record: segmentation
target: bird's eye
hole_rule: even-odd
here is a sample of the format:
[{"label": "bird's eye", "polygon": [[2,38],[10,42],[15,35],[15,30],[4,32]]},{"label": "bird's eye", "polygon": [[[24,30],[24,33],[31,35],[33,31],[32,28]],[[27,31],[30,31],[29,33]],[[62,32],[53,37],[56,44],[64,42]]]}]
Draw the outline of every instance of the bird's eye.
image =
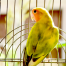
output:
[{"label": "bird's eye", "polygon": [[35,13],[38,11],[34,10],[34,14]]}]

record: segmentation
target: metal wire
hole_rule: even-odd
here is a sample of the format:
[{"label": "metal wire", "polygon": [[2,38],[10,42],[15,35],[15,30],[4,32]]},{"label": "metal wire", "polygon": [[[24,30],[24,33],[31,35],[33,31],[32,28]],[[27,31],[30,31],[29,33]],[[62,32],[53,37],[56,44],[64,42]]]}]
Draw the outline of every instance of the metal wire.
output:
[{"label": "metal wire", "polygon": [[1,15],[1,0],[0,1],[0,17]]},{"label": "metal wire", "polygon": [[45,0],[44,1],[44,9],[45,7]]},{"label": "metal wire", "polygon": [[[3,37],[3,39],[0,40],[0,44],[4,39],[7,36],[15,30],[21,28],[21,26],[29,25],[28,24],[22,25],[12,30],[12,31],[9,32],[8,34],[7,33],[5,37]],[[34,24],[34,22],[30,23],[29,24],[32,24],[33,23]],[[27,29],[23,29],[22,31]],[[17,34],[21,31],[17,32]],[[32,27],[30,27],[31,29]],[[27,28],[28,29],[28,28]]]},{"label": "metal wire", "polygon": [[[52,5],[52,19],[53,17],[53,12],[54,0],[53,0]],[[51,59],[52,57],[51,53],[50,51]],[[51,66],[52,66],[52,64],[51,62]],[[52,58],[51,61],[52,62]]]},{"label": "metal wire", "polygon": [[[5,66],[6,66],[6,41],[7,39],[6,40],[7,36],[5,37]],[[6,8],[6,14],[8,13],[8,0],[7,0],[7,8]],[[7,17],[6,17],[6,35],[7,35]],[[6,15],[6,16],[8,16]]]},{"label": "metal wire", "polygon": [[[14,32],[15,20],[15,12],[16,0],[14,0],[14,16],[13,27],[13,37],[12,44],[14,41]],[[13,44],[12,46],[12,59],[13,57]],[[7,57],[7,56],[6,55],[6,57]]]},{"label": "metal wire", "polygon": [[[57,62],[59,62],[59,52],[58,54],[59,51],[57,47]],[[60,28],[60,18],[61,16],[59,12],[59,23],[58,27]],[[60,7],[59,11],[61,11],[61,0],[60,1]],[[58,45],[59,47],[59,42]],[[57,65],[59,66],[59,64]]]},{"label": "metal wire", "polygon": [[[45,7],[45,0],[44,1],[44,9]],[[43,63],[43,66],[45,66],[45,63]],[[45,62],[44,59],[43,62]]]},{"label": "metal wire", "polygon": [[[13,37],[13,36],[6,42],[7,45],[8,43]],[[19,33],[21,32],[21,30],[19,31],[15,34],[13,35],[15,36]],[[13,43],[19,39],[21,37],[18,37],[12,44],[13,46]],[[1,52],[1,54],[4,49],[6,45],[5,45]],[[23,29],[22,31],[28,29],[30,28],[26,28],[27,29]],[[27,34],[29,33],[27,33],[23,35],[21,36],[23,36]],[[31,28],[33,27],[29,27]]]},{"label": "metal wire", "polygon": [[37,0],[36,1],[36,8],[37,6]]},{"label": "metal wire", "polygon": [[30,21],[30,6],[31,0],[29,0],[29,15],[28,26],[28,32],[29,34],[29,29],[30,25],[29,27]]},{"label": "metal wire", "polygon": [[52,7],[52,19],[53,17],[53,12],[54,0],[53,0]]},{"label": "metal wire", "polygon": [[[11,62],[15,61],[13,62],[19,62],[21,60],[18,58],[13,59],[14,60],[12,61],[12,59],[9,58],[7,59],[6,60],[6,62]],[[54,61],[52,62],[48,61],[50,62],[40,62],[43,63],[58,63]],[[1,58],[0,61],[1,62],[5,62],[5,60],[5,59]],[[65,61],[65,59],[58,58],[60,59],[58,60],[61,60]],[[52,60],[57,60],[57,58],[52,58]],[[66,63],[64,62],[57,62],[60,63]],[[23,62],[22,58],[21,61],[22,62]],[[50,57],[50,59],[51,59],[51,58]]]},{"label": "metal wire", "polygon": [[22,36],[22,16],[23,4],[23,0],[22,0],[21,7],[21,29],[20,40],[20,66],[21,66],[21,48],[22,44],[21,46]]}]

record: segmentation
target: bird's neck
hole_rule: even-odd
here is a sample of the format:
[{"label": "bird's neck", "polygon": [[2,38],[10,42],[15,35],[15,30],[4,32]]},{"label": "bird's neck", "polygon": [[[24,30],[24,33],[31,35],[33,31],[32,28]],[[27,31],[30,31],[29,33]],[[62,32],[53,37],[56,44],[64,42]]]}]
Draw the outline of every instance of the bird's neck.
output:
[{"label": "bird's neck", "polygon": [[53,27],[53,21],[50,19],[45,18],[47,19],[42,19],[39,21],[38,22],[38,23],[48,27],[49,26]]}]

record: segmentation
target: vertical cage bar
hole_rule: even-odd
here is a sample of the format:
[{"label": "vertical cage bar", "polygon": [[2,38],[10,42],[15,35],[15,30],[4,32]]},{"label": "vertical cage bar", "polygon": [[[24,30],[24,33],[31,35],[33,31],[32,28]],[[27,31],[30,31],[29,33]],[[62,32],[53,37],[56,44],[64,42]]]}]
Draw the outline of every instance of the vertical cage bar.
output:
[{"label": "vertical cage bar", "polygon": [[51,59],[51,66],[52,66],[52,55],[50,51],[49,56]]},{"label": "vertical cage bar", "polygon": [[[58,28],[60,28],[60,24],[61,18],[60,20],[61,16],[61,0],[60,1],[60,3],[59,12],[60,10],[59,15],[59,19]],[[57,62],[59,62],[59,52],[57,52]],[[59,42],[58,45],[59,47]],[[59,64],[57,65],[59,66]],[[60,30],[59,29],[59,31],[60,31]]]},{"label": "vertical cage bar", "polygon": [[66,62],[66,39],[65,41],[65,64]]},{"label": "vertical cage bar", "polygon": [[[44,9],[45,7],[45,0],[44,1]],[[45,63],[43,63],[43,66],[45,66]],[[44,59],[43,62],[45,62]]]},{"label": "vertical cage bar", "polygon": [[[15,20],[15,12],[16,0],[14,0],[14,15],[13,26],[13,35],[12,46],[12,62],[13,60],[13,49],[14,37],[14,32]],[[13,65],[14,66],[15,66],[14,62]]]},{"label": "vertical cage bar", "polygon": [[0,17],[1,15],[1,0],[0,1]]},{"label": "vertical cage bar", "polygon": [[[43,66],[45,66],[45,63],[43,63]],[[45,62],[44,59],[43,62]]]},{"label": "vertical cage bar", "polygon": [[53,0],[52,7],[52,19],[53,17],[53,12],[54,0]]},{"label": "vertical cage bar", "polygon": [[[45,0],[44,1],[44,9],[45,7]],[[43,63],[43,66],[45,66],[45,63]],[[45,62],[44,59],[43,62]]]},{"label": "vertical cage bar", "polygon": [[37,6],[37,0],[36,1],[36,8]]},{"label": "vertical cage bar", "polygon": [[[6,33],[5,31],[6,34],[4,35],[7,35],[7,19],[8,9],[8,0],[7,0],[7,4],[6,13],[6,23],[5,28],[6,26]],[[5,38],[5,66],[6,66],[6,44],[7,36]]]},{"label": "vertical cage bar", "polygon": [[28,27],[28,35],[29,33],[29,29],[30,25],[29,27],[30,19],[30,6],[31,0],[29,0],[29,16]]},{"label": "vertical cage bar", "polygon": [[65,42],[65,64],[66,62],[66,40]]},{"label": "vertical cage bar", "polygon": [[66,40],[65,42],[65,64],[66,62]]},{"label": "vertical cage bar", "polygon": [[44,9],[45,7],[45,0],[44,1]]},{"label": "vertical cage bar", "polygon": [[13,36],[12,47],[12,62],[13,60],[13,48],[14,36],[14,31],[15,19],[15,8],[16,0],[14,0],[14,16],[13,27]]},{"label": "vertical cage bar", "polygon": [[22,38],[22,16],[23,4],[23,0],[22,0],[21,5],[21,27],[20,38],[20,66],[21,66],[21,44],[22,40],[21,42]]},{"label": "vertical cage bar", "polygon": [[59,23],[58,27],[60,28],[60,24],[61,18],[60,20],[61,16],[61,0],[60,1],[60,5],[59,12],[60,10],[59,15]]},{"label": "vertical cage bar", "polygon": [[[52,5],[52,19],[53,17],[53,12],[54,0],[53,0]],[[49,54],[51,58],[51,66],[52,66],[52,55],[50,51],[50,54]]]}]

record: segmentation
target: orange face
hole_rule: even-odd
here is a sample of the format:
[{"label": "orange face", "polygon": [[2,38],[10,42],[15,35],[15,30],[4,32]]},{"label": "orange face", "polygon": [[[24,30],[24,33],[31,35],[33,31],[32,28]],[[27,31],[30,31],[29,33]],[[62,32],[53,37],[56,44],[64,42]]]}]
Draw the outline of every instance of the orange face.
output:
[{"label": "orange face", "polygon": [[33,9],[31,15],[31,19],[35,20],[37,23],[40,19],[40,17],[39,13],[40,13],[37,9]]}]

